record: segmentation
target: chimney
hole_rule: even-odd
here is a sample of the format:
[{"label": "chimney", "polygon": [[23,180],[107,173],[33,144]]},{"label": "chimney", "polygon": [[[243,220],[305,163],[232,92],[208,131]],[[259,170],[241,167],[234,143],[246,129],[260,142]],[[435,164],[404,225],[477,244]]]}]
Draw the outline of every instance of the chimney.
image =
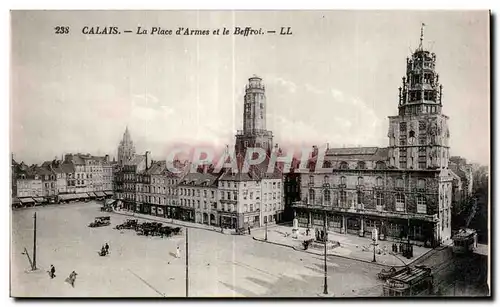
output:
[{"label": "chimney", "polygon": [[109,155],[106,154],[105,157],[105,159],[104,159],[106,163],[109,162]]},{"label": "chimney", "polygon": [[319,151],[317,146],[313,146],[312,158],[314,158],[318,156],[318,153]]},{"label": "chimney", "polygon": [[146,169],[149,169],[151,166],[151,155],[149,151],[146,151],[145,155],[146,159]]}]

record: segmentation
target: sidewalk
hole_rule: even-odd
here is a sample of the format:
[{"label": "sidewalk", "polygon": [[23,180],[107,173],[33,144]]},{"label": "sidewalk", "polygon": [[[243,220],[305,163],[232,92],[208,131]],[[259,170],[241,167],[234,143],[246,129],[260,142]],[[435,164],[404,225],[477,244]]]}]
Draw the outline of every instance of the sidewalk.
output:
[{"label": "sidewalk", "polygon": [[[329,241],[335,241],[340,243],[340,246],[327,249],[327,255],[336,256],[367,262],[372,262],[373,258],[373,247],[371,239],[348,234],[340,234],[332,232],[328,232]],[[292,227],[282,226],[278,226],[272,229],[268,229],[268,240],[265,242],[265,230],[259,229],[252,233],[254,240],[286,246],[302,251],[318,255],[324,255],[324,249],[309,248],[307,251],[304,251],[302,243],[303,241],[314,237],[314,233],[309,236],[305,236],[305,229],[299,229],[299,233],[296,239],[291,237]],[[414,257],[410,259],[406,259],[401,255],[395,256],[390,254],[393,242],[379,241],[376,250],[376,262],[380,265],[399,267],[411,264],[418,259],[432,250],[431,248],[426,248],[417,246],[413,246]]]},{"label": "sidewalk", "polygon": [[171,218],[166,218],[160,217],[144,214],[125,211],[117,210],[113,209],[113,213],[131,217],[154,221],[161,222],[169,225],[178,226],[182,226],[188,228],[193,228],[211,231],[213,231],[221,234],[230,235],[234,234],[234,230],[230,229],[224,229],[222,233],[220,226],[212,226],[204,224],[201,224],[183,221],[175,220]]}]

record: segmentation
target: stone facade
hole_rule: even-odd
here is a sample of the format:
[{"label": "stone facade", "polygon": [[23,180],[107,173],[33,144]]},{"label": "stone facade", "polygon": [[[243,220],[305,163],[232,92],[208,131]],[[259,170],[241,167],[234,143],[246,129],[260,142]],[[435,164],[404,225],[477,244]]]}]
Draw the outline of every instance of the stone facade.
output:
[{"label": "stone facade", "polygon": [[364,236],[369,234],[375,226],[383,238],[408,240],[435,245],[451,238],[451,215],[453,174],[448,170],[449,150],[449,132],[447,124],[448,117],[441,114],[442,100],[442,87],[435,69],[436,56],[420,46],[407,61],[406,75],[403,79],[403,86],[399,90],[398,116],[389,116],[389,144],[387,148],[368,147],[327,149],[322,170],[316,165],[318,158],[317,152],[309,161],[309,169],[300,174],[300,200],[293,205],[299,224],[303,227],[323,227],[326,214],[327,227],[342,233],[351,233]]}]

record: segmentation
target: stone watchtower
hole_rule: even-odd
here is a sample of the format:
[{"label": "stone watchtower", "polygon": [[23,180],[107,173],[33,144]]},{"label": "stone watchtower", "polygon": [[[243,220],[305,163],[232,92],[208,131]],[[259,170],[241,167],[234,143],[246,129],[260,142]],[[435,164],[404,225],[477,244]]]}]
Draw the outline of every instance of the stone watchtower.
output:
[{"label": "stone watchtower", "polygon": [[439,75],[435,72],[436,55],[423,48],[423,24],[422,26],[419,46],[407,61],[406,66],[406,75],[402,79],[402,85],[399,89],[399,116],[389,116],[389,162],[391,167],[402,169],[428,169],[447,168],[449,156],[449,133],[447,121],[448,117],[441,113],[443,96],[442,87],[439,83]]},{"label": "stone watchtower", "polygon": [[265,149],[266,151],[270,151],[272,147],[272,132],[267,130],[266,129],[266,103],[265,88],[262,83],[262,79],[254,75],[253,77],[249,78],[249,82],[246,86],[244,100],[243,125],[243,130],[238,130],[236,136],[236,142],[235,146],[236,154],[244,155],[247,147],[259,147]]}]

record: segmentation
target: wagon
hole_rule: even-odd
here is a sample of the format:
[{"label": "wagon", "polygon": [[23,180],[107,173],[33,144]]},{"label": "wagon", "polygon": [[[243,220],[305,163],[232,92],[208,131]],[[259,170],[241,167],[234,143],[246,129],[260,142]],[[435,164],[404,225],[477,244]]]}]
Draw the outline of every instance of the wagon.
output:
[{"label": "wagon", "polygon": [[96,217],[94,221],[89,224],[88,226],[94,228],[92,227],[96,227],[109,226],[110,224],[110,216],[105,216],[103,217]]}]

